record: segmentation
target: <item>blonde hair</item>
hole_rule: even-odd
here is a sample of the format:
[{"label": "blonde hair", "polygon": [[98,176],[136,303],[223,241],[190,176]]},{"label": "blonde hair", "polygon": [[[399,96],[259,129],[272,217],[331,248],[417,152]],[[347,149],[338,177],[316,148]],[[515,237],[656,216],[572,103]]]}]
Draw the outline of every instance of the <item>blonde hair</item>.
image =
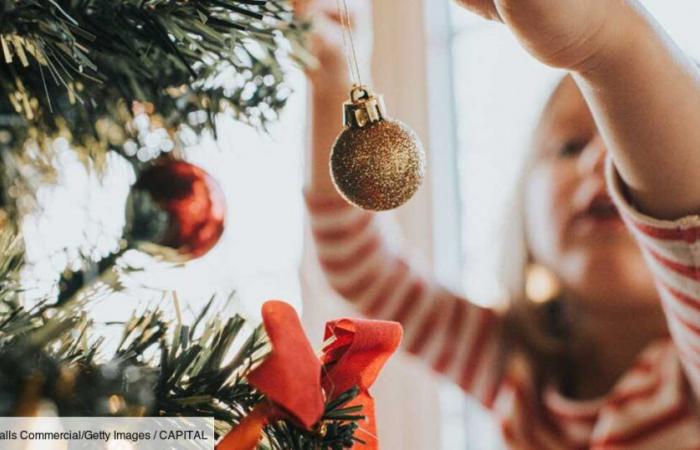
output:
[{"label": "blonde hair", "polygon": [[508,298],[508,309],[506,313],[506,335],[511,346],[528,353],[537,362],[542,376],[560,370],[567,351],[566,333],[562,332],[565,326],[557,316],[560,303],[537,303],[530,300],[526,293],[527,273],[529,265],[533,262],[527,239],[527,231],[525,219],[525,197],[528,178],[537,160],[534,138],[556,95],[568,77],[564,77],[559,79],[547,98],[546,104],[541,109],[528,148],[528,153],[521,166],[519,175],[512,194],[511,207],[503,218],[500,233],[503,238],[500,249],[498,280]]}]

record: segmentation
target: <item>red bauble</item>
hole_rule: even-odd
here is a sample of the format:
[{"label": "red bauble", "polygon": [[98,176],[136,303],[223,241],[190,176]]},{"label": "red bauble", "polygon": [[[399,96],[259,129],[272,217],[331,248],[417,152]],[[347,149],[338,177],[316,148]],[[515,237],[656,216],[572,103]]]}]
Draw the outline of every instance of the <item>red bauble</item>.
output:
[{"label": "red bauble", "polygon": [[192,259],[206,254],[219,240],[224,230],[226,207],[224,195],[219,185],[207,172],[192,164],[179,160],[162,159],[142,172],[134,186],[136,192],[149,194],[154,205],[167,214],[168,218],[166,228],[154,244],[174,249],[184,259]]}]

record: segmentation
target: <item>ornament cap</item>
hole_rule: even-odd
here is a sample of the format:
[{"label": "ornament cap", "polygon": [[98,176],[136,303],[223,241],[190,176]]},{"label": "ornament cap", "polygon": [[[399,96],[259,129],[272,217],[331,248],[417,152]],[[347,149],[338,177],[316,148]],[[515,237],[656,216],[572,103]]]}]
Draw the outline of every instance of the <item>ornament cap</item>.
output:
[{"label": "ornament cap", "polygon": [[350,93],[350,100],[344,104],[344,123],[346,127],[357,127],[361,128],[373,123],[383,120],[385,115],[385,107],[382,95],[375,95],[367,86],[359,85],[354,85]]}]

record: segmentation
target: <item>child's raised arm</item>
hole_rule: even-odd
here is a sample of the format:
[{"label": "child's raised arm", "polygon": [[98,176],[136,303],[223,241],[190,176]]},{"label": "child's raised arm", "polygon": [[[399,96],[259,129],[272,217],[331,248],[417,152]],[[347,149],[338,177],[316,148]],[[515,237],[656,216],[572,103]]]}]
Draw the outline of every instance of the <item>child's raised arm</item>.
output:
[{"label": "child's raised arm", "polygon": [[700,76],[696,67],[674,44],[636,0],[462,0],[466,6],[485,16],[501,20],[507,24],[530,52],[544,63],[570,70],[585,96],[612,158],[608,171],[609,188],[631,231],[637,239],[655,278],[677,352],[697,398],[700,394],[700,175]]},{"label": "child's raised arm", "polygon": [[[399,253],[389,247],[378,225],[377,215],[351,206],[336,192],[329,174],[329,154],[335,138],[342,129],[342,105],[349,97],[350,85],[343,49],[341,30],[334,0],[308,1],[306,11],[314,20],[312,49],[321,63],[318,68],[308,73],[311,91],[311,146],[306,196],[316,248],[321,265],[332,287],[359,310],[371,317],[399,321],[404,327],[404,347],[489,406],[493,405],[500,382],[503,343],[499,318],[493,311],[475,306],[438,285],[428,276],[419,271]],[[349,3],[356,23],[355,38],[359,57],[370,57],[371,0],[355,0]]]},{"label": "child's raised arm", "polygon": [[637,206],[643,211],[658,218],[673,219],[700,212],[700,178],[697,173],[700,163],[700,74],[691,60],[683,54],[636,0],[461,0],[464,6],[482,15],[502,21],[507,24],[527,50],[545,64],[571,70],[590,106],[618,170]]}]

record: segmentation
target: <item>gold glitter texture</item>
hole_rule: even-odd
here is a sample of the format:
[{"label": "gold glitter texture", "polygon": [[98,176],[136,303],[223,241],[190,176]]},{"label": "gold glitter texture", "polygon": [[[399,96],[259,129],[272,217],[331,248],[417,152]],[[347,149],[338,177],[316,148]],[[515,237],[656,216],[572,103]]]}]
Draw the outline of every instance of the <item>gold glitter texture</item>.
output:
[{"label": "gold glitter texture", "polygon": [[423,180],[425,171],[425,153],[418,137],[409,127],[396,120],[381,119],[362,127],[355,125],[347,126],[337,139],[333,147],[330,164],[332,179],[337,189],[346,200],[359,207],[368,210],[379,211],[397,208],[409,200],[419,188]]}]

